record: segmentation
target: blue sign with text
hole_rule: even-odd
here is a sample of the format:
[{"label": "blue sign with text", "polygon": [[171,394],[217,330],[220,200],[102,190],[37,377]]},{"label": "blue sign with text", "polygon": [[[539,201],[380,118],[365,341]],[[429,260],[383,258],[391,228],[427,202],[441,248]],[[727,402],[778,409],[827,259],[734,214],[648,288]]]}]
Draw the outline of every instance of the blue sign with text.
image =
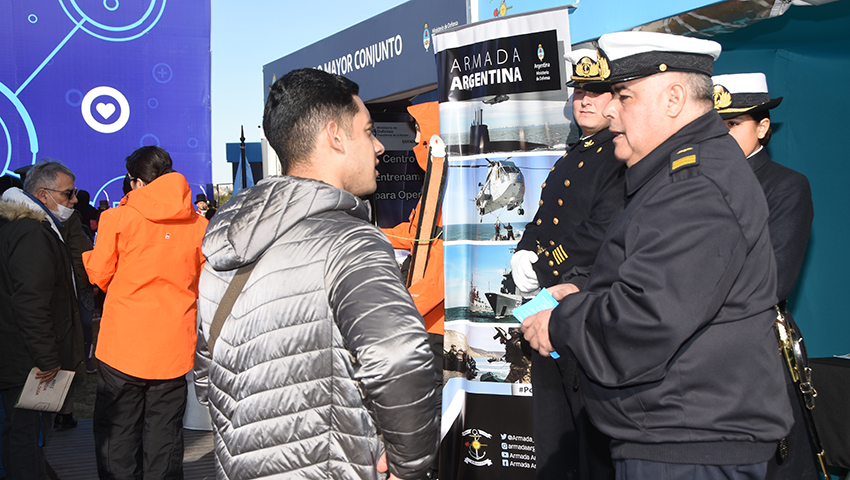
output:
[{"label": "blue sign with text", "polygon": [[[466,24],[466,0],[411,0],[264,66],[263,71],[264,86],[269,87],[277,79],[294,69],[311,67],[342,75],[358,83],[360,87],[360,96],[365,102],[435,84],[436,80],[436,67],[431,36],[442,31]],[[268,88],[264,93],[267,99]]]},{"label": "blue sign with text", "polygon": [[211,180],[210,111],[210,0],[169,1],[165,0],[142,0],[131,2],[112,0],[58,0],[51,2],[0,2],[0,166],[4,175],[44,158],[60,160],[76,173],[76,187],[90,191],[92,203],[107,199],[113,205],[121,199],[125,157],[140,146],[157,145],[170,152],[176,170],[185,176],[196,194]]}]

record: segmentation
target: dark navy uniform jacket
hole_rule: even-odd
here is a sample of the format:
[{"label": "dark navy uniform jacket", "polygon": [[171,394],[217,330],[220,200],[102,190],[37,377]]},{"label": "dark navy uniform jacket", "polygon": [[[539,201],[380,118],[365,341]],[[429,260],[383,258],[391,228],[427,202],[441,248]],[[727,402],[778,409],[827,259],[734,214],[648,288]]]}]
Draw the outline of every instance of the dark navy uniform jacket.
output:
[{"label": "dark navy uniform jacket", "polygon": [[763,147],[759,152],[750,157],[748,161],[764,191],[769,208],[769,228],[777,266],[777,297],[781,300],[787,299],[795,285],[804,259],[813,219],[813,207],[809,182],[804,175],[770,160],[766,151]]},{"label": "dark navy uniform jacket", "polygon": [[533,221],[526,226],[525,232],[517,246],[517,250],[530,250],[538,253],[540,259],[533,265],[540,284],[544,288],[559,283],[561,275],[577,266],[592,265],[609,224],[622,209],[624,197],[624,177],[625,165],[614,158],[613,136],[607,128],[590,137],[582,140],[569,149],[567,153],[557,161],[542,187],[541,197],[538,210]]},{"label": "dark navy uniform jacket", "polygon": [[635,458],[662,462],[724,465],[760,463],[773,455],[778,441],[789,431],[791,411],[773,329],[776,282],[775,263],[768,230],[768,208],[763,191],[738,146],[715,111],[710,111],[681,129],[626,172],[626,207],[608,229],[584,290],[564,298],[552,313],[548,331],[554,350],[576,356],[589,381],[582,382],[587,408],[594,425],[612,438],[612,459]]},{"label": "dark navy uniform jacket", "polygon": [[[769,227],[777,268],[777,296],[780,301],[787,299],[794,287],[804,259],[813,217],[813,208],[809,183],[804,175],[770,160],[767,151],[763,148],[747,159],[764,191],[769,209]],[[766,479],[774,480],[785,479],[791,480],[819,478],[814,451],[805,423],[804,411],[796,395],[797,387],[786,371],[786,382],[794,416],[794,424],[786,440],[788,444],[788,457],[781,462],[774,458],[769,461]],[[785,317],[799,334],[800,329],[790,314]]]}]

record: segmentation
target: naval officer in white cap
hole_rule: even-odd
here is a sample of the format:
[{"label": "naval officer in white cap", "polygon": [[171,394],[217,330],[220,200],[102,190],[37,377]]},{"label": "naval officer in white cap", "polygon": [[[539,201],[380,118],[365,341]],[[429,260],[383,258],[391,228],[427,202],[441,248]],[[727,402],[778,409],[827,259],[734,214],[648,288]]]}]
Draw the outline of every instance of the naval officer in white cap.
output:
[{"label": "naval officer in white cap", "polygon": [[[623,209],[624,165],[614,157],[613,136],[608,129],[608,119],[601,114],[613,95],[609,91],[593,92],[582,89],[585,83],[601,80],[596,50],[578,49],[563,55],[572,65],[573,72],[567,86],[574,88],[571,102],[574,121],[581,129],[582,136],[554,165],[542,186],[538,210],[522,236],[511,259],[512,278],[522,296],[532,296],[541,288],[558,284],[561,274],[576,268],[586,268],[592,265],[610,223]],[[535,352],[532,356],[531,380],[534,391],[534,433],[537,480],[614,480],[614,472],[610,456],[609,439],[592,425],[585,410],[580,392],[579,367],[573,357],[558,359],[540,356]],[[578,290],[584,284],[576,281],[561,287]]]},{"label": "naval officer in white cap", "polygon": [[[813,204],[809,182],[804,175],[771,160],[766,149],[772,135],[770,111],[781,103],[782,97],[770,98],[766,76],[762,73],[739,73],[714,76],[714,106],[741,148],[764,191],[769,209],[769,229],[777,267],[777,296],[780,301],[778,307],[784,311],[786,318],[799,333],[800,331],[787,309],[787,300],[795,285],[804,259],[813,219]],[[793,411],[794,423],[788,436],[781,441],[779,451],[768,463],[767,480],[795,480],[819,478],[816,451],[807,428],[803,408],[797,397],[796,387],[790,373],[785,370],[786,385]]]},{"label": "naval officer in white cap", "polygon": [[609,228],[584,289],[564,297],[557,308],[538,313],[522,322],[526,338],[542,356],[554,351],[575,357],[582,368],[582,390],[591,421],[612,439],[611,452],[618,479],[762,479],[779,440],[790,431],[790,407],[772,326],[775,318],[776,269],[768,231],[768,206],[756,177],[713,106],[711,73],[721,45],[711,41],[647,32],[623,32],[601,36],[599,41],[601,86],[610,85],[615,95],[603,112],[610,121],[617,158],[626,163],[626,207]]}]

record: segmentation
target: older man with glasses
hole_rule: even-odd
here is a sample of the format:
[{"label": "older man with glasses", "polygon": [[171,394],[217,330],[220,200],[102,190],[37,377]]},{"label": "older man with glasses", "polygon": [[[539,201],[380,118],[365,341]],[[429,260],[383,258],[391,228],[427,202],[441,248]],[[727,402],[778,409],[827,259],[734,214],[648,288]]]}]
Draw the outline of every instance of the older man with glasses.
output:
[{"label": "older man with glasses", "polygon": [[59,230],[71,216],[76,198],[73,173],[59,162],[47,161],[35,165],[27,174],[23,189],[11,188],[4,193],[0,206],[0,326],[0,388],[5,414],[2,445],[6,479],[45,478],[44,454],[39,442],[43,422],[38,411],[17,409],[14,405],[30,371],[34,366],[39,371],[35,376],[45,382],[52,381],[60,369],[76,371],[78,380],[84,377],[82,329],[75,291],[71,255]]}]

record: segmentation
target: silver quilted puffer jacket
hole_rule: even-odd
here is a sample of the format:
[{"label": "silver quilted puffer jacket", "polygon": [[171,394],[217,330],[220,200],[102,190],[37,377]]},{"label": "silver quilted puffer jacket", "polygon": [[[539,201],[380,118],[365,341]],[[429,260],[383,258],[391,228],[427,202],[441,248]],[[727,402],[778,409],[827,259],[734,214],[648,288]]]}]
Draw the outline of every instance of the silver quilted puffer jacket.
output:
[{"label": "silver quilted puffer jacket", "polygon": [[[200,280],[199,341],[195,370],[199,401],[209,406],[214,426],[218,478],[243,479],[266,477],[310,479],[377,479],[375,464],[385,447],[390,472],[404,479],[420,478],[434,461],[438,445],[438,411],[433,360],[424,325],[403,283],[389,243],[379,230],[368,223],[368,206],[353,195],[318,181],[285,176],[269,178],[233,197],[211,220],[202,246],[207,262]],[[215,310],[237,268],[258,261],[222,329],[211,360],[206,343]]]}]

